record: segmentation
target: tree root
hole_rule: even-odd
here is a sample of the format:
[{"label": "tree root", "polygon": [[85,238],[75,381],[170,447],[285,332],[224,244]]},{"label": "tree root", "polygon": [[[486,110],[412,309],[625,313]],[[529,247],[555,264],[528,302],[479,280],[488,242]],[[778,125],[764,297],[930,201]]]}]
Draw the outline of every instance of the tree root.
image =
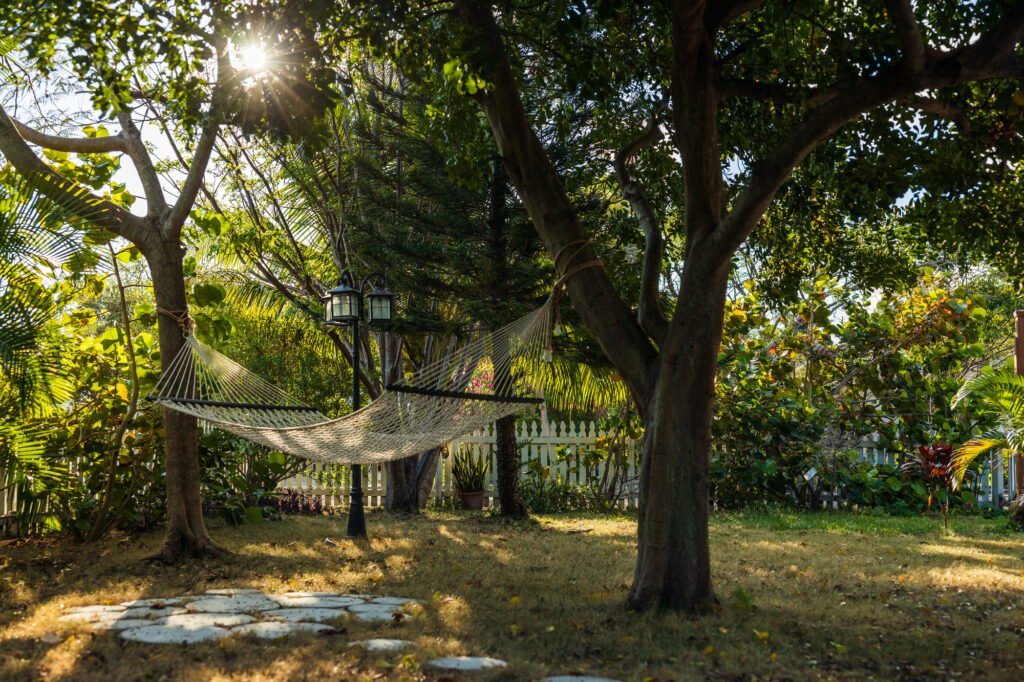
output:
[{"label": "tree root", "polygon": [[204,539],[194,537],[188,537],[179,530],[169,530],[160,551],[153,555],[143,558],[146,563],[155,563],[167,566],[177,565],[188,559],[197,559],[214,558],[230,556],[231,552],[208,537]]}]

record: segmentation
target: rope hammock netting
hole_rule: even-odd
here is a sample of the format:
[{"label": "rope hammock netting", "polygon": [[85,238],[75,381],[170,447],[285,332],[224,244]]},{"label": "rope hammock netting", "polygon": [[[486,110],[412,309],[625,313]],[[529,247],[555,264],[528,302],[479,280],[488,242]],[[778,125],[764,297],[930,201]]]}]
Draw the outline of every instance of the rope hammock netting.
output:
[{"label": "rope hammock netting", "polygon": [[[472,332],[459,347],[384,390],[379,397],[360,410],[332,420],[186,333],[186,344],[173,359],[148,399],[174,410],[195,416],[240,437],[305,459],[348,464],[372,464],[418,455],[543,400],[527,396],[538,394],[536,364],[550,359],[551,311],[557,309],[557,299],[498,330]],[[491,381],[480,381],[490,369]]]}]

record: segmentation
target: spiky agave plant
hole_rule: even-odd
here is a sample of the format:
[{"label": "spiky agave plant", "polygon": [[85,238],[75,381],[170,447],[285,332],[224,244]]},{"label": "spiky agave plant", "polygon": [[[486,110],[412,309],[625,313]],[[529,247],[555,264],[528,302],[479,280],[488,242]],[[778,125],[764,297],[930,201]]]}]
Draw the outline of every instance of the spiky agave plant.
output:
[{"label": "spiky agave plant", "polygon": [[957,449],[953,457],[954,487],[962,483],[968,467],[981,456],[988,454],[1001,454],[1007,461],[1013,456],[1024,454],[1024,376],[1018,375],[1010,367],[998,368],[987,367],[977,376],[966,382],[957,393],[952,402],[954,409],[959,405],[969,403],[976,416],[986,417],[995,422],[995,427],[966,442]]}]

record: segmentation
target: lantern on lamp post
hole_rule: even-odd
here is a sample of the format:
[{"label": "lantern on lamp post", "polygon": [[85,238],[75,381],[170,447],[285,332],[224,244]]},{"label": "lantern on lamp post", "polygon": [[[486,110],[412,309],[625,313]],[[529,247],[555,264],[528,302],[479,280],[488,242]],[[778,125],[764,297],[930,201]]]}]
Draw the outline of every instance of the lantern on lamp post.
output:
[{"label": "lantern on lamp post", "polygon": [[[394,296],[385,286],[384,277],[378,273],[371,274],[357,283],[347,268],[342,273],[337,286],[327,291],[323,298],[325,307],[324,324],[330,326],[352,326],[352,358],[353,376],[352,407],[353,411],[360,409],[361,398],[360,383],[360,351],[359,324],[363,316],[363,292],[369,284],[373,287],[368,296],[368,323],[378,326],[389,324],[394,314]],[[351,470],[350,509],[347,532],[348,537],[365,537],[366,533],[361,468],[360,464],[352,464]]]}]

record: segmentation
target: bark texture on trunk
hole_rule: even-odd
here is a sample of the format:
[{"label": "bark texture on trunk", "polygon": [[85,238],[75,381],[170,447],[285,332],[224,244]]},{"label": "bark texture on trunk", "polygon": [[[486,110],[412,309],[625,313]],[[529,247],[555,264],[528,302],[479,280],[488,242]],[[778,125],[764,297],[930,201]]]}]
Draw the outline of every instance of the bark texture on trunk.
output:
[{"label": "bark texture on trunk", "polygon": [[[224,550],[211,539],[205,526],[202,510],[197,420],[193,417],[164,407],[163,411],[167,506],[167,528],[163,545],[156,558],[169,563],[177,562],[184,555],[220,554]],[[182,263],[184,251],[177,243],[166,245],[156,253],[145,254],[152,273],[155,299],[160,309],[175,314],[180,314],[187,310],[187,304]],[[161,364],[166,366],[184,346],[183,329],[166,314],[159,314],[158,324]]]},{"label": "bark texture on trunk", "polygon": [[710,508],[709,470],[715,374],[724,310],[727,266],[722,268],[703,284],[691,283],[691,295],[681,300],[675,316],[682,320],[667,340],[657,383],[645,417],[646,432],[641,463],[640,492],[641,504],[638,525],[638,560],[629,598],[630,606],[638,609],[660,607],[705,614],[717,605],[711,578],[708,526]]},{"label": "bark texture on trunk", "polygon": [[515,429],[516,420],[514,414],[496,421],[496,442],[497,483],[500,506],[500,515],[507,518],[522,519],[529,515],[523,502],[520,490],[519,459]]},{"label": "bark texture on trunk", "polygon": [[419,455],[392,461],[387,463],[388,481],[384,507],[387,511],[397,513],[415,513],[419,511],[419,495],[417,473]]},{"label": "bark texture on trunk", "polygon": [[[489,297],[497,303],[507,302],[509,289],[508,222],[507,204],[510,192],[509,181],[500,159],[496,157],[494,174],[490,186],[488,227],[490,276],[488,286]],[[499,514],[503,517],[515,519],[525,519],[528,515],[520,493],[519,459],[515,430],[516,416],[511,415],[495,421],[496,441],[497,490],[499,499]],[[505,390],[512,390],[511,364],[504,364],[510,353],[507,340],[497,344],[494,350],[496,370],[494,378],[495,384]],[[496,326],[506,324],[509,319],[499,319]]]},{"label": "bark texture on trunk", "polygon": [[422,509],[428,505],[433,487],[441,452],[441,448],[434,448],[426,453],[417,471],[417,488],[419,508]]}]

